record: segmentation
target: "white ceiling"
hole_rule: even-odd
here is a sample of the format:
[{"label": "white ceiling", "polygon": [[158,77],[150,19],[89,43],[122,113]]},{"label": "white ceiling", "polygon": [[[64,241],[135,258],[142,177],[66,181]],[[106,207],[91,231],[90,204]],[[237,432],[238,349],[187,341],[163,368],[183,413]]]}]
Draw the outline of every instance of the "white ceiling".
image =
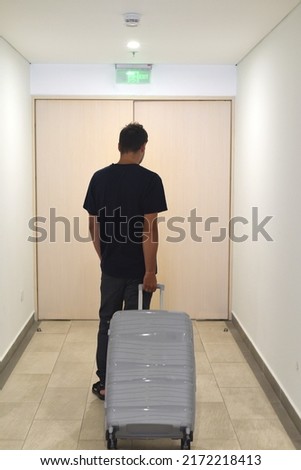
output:
[{"label": "white ceiling", "polygon": [[[141,63],[188,64],[236,64],[299,4],[301,0],[0,0],[0,35],[24,56],[30,63],[61,63],[88,64],[136,62]],[[133,28],[126,27],[122,15],[127,12],[137,12],[141,14],[140,26]],[[134,58],[125,45],[132,39],[138,40],[141,44],[141,48]]]}]

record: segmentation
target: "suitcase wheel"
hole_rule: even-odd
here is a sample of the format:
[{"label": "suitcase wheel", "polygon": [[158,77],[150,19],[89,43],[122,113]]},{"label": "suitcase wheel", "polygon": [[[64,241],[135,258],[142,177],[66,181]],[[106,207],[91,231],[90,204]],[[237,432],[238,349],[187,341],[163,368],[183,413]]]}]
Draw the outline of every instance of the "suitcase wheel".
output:
[{"label": "suitcase wheel", "polygon": [[181,440],[181,449],[184,450],[190,450],[191,443],[193,439],[193,431],[189,432],[188,428],[184,433],[183,431],[183,437]]},{"label": "suitcase wheel", "polygon": [[112,432],[107,431],[106,433],[107,447],[108,450],[116,450],[117,448],[117,437],[116,439],[114,431]]},{"label": "suitcase wheel", "polygon": [[107,449],[110,450],[116,450],[117,448],[117,439],[115,438],[109,438],[107,442]]},{"label": "suitcase wheel", "polygon": [[184,450],[190,450],[191,446],[190,448],[190,443],[191,443],[190,439],[186,437],[187,438],[182,438],[181,441],[181,449]]}]

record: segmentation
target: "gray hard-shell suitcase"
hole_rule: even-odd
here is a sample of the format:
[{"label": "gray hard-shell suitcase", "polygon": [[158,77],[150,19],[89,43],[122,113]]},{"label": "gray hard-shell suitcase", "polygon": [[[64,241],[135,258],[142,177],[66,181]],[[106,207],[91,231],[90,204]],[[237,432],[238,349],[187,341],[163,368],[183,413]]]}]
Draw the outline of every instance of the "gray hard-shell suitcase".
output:
[{"label": "gray hard-shell suitcase", "polygon": [[[195,391],[196,387],[192,321],[186,313],[160,310],[141,310],[142,302],[142,286],[139,286],[139,310],[119,311],[114,314],[110,324],[106,378],[105,421],[107,449],[117,449],[117,438],[138,439],[166,438],[181,439],[181,449],[189,449],[193,437],[195,414]],[[161,309],[162,304],[164,285],[157,285],[160,289]]]}]

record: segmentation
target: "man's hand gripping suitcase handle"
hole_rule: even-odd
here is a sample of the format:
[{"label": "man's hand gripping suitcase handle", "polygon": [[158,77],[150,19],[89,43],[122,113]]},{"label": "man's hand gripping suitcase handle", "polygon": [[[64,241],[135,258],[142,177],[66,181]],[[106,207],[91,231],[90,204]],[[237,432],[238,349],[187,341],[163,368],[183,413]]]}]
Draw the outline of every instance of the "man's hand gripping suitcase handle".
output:
[{"label": "man's hand gripping suitcase handle", "polygon": [[[143,304],[143,284],[139,284],[138,289],[138,310],[142,310]],[[164,308],[164,304],[163,300],[164,292],[165,287],[164,284],[157,284],[157,289],[161,290],[160,291],[160,310],[163,310]]]}]

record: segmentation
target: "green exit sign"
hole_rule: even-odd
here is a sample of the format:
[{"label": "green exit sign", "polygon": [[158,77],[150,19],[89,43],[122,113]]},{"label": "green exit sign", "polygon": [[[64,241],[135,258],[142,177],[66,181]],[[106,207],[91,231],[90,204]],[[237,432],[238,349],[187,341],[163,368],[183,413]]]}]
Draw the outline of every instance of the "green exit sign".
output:
[{"label": "green exit sign", "polygon": [[140,68],[130,67],[129,68],[123,67],[120,68],[116,67],[116,83],[123,84],[149,84],[151,75],[151,67],[144,68]]}]

